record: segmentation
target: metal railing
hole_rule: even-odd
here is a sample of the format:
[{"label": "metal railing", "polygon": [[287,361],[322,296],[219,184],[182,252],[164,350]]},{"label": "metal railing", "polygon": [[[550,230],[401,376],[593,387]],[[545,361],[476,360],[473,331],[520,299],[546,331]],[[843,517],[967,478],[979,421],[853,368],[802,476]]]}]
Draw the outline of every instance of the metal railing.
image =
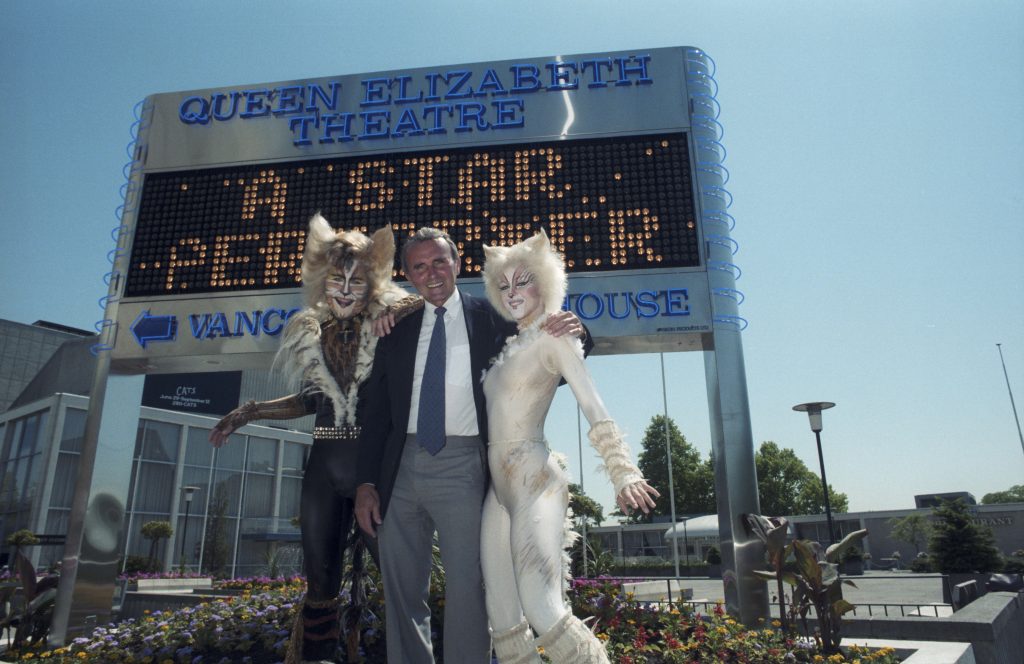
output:
[{"label": "metal railing", "polygon": [[868,617],[880,616],[889,617],[941,617],[952,615],[953,609],[950,604],[943,604],[933,603],[919,604],[915,603],[907,604],[877,603],[856,603],[854,610],[847,615],[861,618],[865,612]]}]

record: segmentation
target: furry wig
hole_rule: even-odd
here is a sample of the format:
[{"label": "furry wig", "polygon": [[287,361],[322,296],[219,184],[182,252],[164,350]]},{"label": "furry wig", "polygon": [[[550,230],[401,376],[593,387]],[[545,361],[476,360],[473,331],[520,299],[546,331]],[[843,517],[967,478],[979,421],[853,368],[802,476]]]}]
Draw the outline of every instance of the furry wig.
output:
[{"label": "furry wig", "polygon": [[390,226],[379,229],[369,237],[358,231],[335,231],[318,212],[311,218],[302,261],[303,292],[305,305],[313,309],[325,309],[324,298],[326,280],[332,268],[342,270],[350,260],[359,260],[366,271],[369,285],[367,307],[372,312],[378,311],[386,304],[384,296],[396,288],[392,282],[395,251],[394,237]]},{"label": "furry wig", "polygon": [[503,303],[500,281],[505,271],[517,265],[523,265],[534,274],[540,290],[544,313],[553,313],[562,309],[567,287],[567,281],[563,257],[552,247],[546,234],[542,229],[532,237],[510,247],[484,246],[485,260],[483,275],[487,297],[496,310],[506,319],[513,320]]}]

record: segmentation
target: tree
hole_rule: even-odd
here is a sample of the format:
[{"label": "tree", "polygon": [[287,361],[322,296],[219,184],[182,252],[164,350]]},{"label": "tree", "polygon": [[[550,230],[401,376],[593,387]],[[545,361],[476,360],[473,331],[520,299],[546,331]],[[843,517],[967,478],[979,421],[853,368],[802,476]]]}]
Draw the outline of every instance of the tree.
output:
[{"label": "tree", "polygon": [[142,536],[151,542],[147,565],[151,571],[156,571],[157,553],[157,548],[160,540],[170,538],[173,534],[173,529],[169,521],[150,521],[143,524],[141,531]]},{"label": "tree", "polygon": [[583,537],[584,523],[589,527],[593,524],[600,525],[604,518],[602,506],[596,501],[585,494],[579,484],[570,483],[568,488],[570,493],[570,505],[574,521],[574,528],[580,536],[575,541],[570,551],[571,569],[573,576],[583,576],[583,565],[584,545],[587,550],[588,574],[595,574],[608,573],[612,558],[609,553],[601,551],[598,539],[589,534],[585,543]]},{"label": "tree", "polygon": [[963,501],[959,500],[953,501],[944,501],[933,511],[937,520],[934,525],[930,548],[941,573],[964,573],[997,571],[1001,565],[1000,555],[994,544],[994,537],[990,528],[976,524]]},{"label": "tree", "polygon": [[585,494],[579,484],[574,483],[570,483],[569,486],[570,499],[569,504],[578,527],[581,527],[581,521],[585,520],[588,525],[593,524],[600,526],[604,518],[602,506],[596,501]]},{"label": "tree", "polygon": [[1007,490],[985,494],[982,499],[981,503],[986,505],[991,504],[996,504],[1017,503],[1024,502],[1024,485],[1015,485]]},{"label": "tree", "polygon": [[[772,441],[764,441],[755,455],[755,462],[761,513],[778,516],[805,514],[818,514],[824,512],[824,499],[820,477],[808,468],[792,449],[780,447]],[[848,511],[848,500],[845,494],[837,493],[830,484],[829,489],[830,508],[837,512]]]},{"label": "tree", "polygon": [[[667,418],[668,437],[671,447],[673,485],[675,497],[675,511],[677,515],[707,513],[715,511],[713,488],[713,473],[710,469],[710,463],[702,463],[700,453],[687,441],[672,419]],[[638,466],[650,485],[657,489],[661,495],[656,501],[655,507],[648,516],[639,511],[630,516],[634,521],[651,521],[654,516],[671,516],[668,464],[666,449],[666,418],[662,415],[654,415],[646,430],[642,443],[643,450],[639,456]]]},{"label": "tree", "polygon": [[928,519],[919,514],[912,514],[902,518],[892,518],[887,521],[890,528],[890,534],[894,539],[914,545],[916,555],[921,553],[920,544],[928,542],[932,535],[932,527]]},{"label": "tree", "polygon": [[221,576],[228,561],[228,528],[227,509],[228,503],[226,483],[219,483],[215,489],[210,503],[204,539],[203,558],[201,567],[205,573]]}]

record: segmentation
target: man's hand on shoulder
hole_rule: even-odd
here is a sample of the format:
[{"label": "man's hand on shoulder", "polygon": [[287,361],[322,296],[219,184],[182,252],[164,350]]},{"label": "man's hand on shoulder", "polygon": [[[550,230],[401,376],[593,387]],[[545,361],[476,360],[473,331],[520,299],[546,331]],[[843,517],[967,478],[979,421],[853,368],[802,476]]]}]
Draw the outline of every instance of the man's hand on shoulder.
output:
[{"label": "man's hand on shoulder", "polygon": [[394,312],[389,311],[372,320],[372,326],[374,335],[378,337],[383,337],[389,335],[396,323]]},{"label": "man's hand on shoulder", "polygon": [[575,313],[568,311],[560,311],[555,313],[550,314],[542,326],[547,333],[555,337],[560,337],[568,335],[583,339],[586,335],[586,330],[582,323]]}]

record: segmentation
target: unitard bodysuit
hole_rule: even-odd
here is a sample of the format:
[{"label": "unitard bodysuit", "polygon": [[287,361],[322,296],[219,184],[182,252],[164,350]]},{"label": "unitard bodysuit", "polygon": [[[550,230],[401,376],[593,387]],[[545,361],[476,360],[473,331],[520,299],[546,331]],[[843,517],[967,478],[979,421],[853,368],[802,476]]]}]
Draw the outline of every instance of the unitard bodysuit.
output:
[{"label": "unitard bodysuit", "polygon": [[[535,323],[512,339],[487,373],[484,382],[489,424],[488,456],[491,482],[484,504],[481,549],[488,615],[494,633],[509,630],[525,619],[542,636],[568,612],[563,590],[563,553],[568,502],[568,477],[545,442],[542,429],[556,389],[564,377],[591,426],[611,420],[585,365],[579,339],[547,335]],[[620,474],[616,486],[643,478],[630,463],[630,470]]]}]

